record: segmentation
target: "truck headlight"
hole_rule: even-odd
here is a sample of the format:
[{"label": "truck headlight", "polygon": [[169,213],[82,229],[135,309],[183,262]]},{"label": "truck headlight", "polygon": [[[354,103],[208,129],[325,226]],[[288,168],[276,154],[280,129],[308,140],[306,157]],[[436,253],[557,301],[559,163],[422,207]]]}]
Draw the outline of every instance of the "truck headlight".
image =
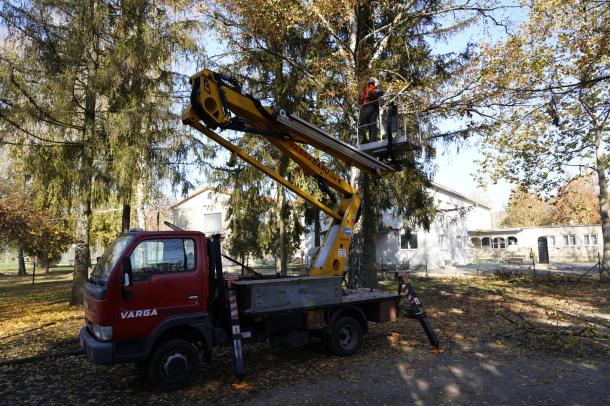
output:
[{"label": "truck headlight", "polygon": [[107,340],[111,340],[112,338],[112,334],[113,330],[112,326],[105,326],[94,324],[93,327],[93,332],[96,338],[106,341]]}]

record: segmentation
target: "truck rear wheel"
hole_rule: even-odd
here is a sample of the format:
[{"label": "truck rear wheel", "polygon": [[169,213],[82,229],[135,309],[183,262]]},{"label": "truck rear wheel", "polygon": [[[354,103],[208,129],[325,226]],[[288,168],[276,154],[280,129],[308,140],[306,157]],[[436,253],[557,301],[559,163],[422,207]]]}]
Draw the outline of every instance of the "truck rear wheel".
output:
[{"label": "truck rear wheel", "polygon": [[160,344],[153,352],[149,360],[147,367],[148,377],[155,386],[163,390],[174,390],[182,388],[189,385],[197,368],[199,360],[198,353],[190,342],[183,339],[171,339]]},{"label": "truck rear wheel", "polygon": [[363,335],[361,326],[354,318],[346,316],[347,317],[342,317],[334,322],[328,340],[329,347],[334,354],[341,356],[348,356],[357,352],[361,347]]}]

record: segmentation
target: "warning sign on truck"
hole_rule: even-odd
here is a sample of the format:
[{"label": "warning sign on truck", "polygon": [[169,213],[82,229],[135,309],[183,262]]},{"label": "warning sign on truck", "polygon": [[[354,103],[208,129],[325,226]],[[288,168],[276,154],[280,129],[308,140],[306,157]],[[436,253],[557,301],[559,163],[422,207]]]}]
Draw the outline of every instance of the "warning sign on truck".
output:
[{"label": "warning sign on truck", "polygon": [[346,255],[346,250],[342,248],[341,248],[339,249],[338,250],[338,257],[345,257]]}]

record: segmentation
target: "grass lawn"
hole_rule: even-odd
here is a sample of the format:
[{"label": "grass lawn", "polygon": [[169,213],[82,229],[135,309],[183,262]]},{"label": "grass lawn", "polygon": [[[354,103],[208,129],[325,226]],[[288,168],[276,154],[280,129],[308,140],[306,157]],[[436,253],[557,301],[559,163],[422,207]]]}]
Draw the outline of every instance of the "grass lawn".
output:
[{"label": "grass lawn", "polygon": [[[0,273],[5,274],[3,275],[9,276],[16,275],[18,267],[15,263],[10,265],[0,265]],[[50,271],[71,271],[74,267],[71,265],[66,265],[64,266],[54,266],[50,267]],[[44,267],[39,264],[36,268],[36,275],[44,273]],[[26,263],[26,271],[29,275],[32,271],[33,265],[30,263]]]}]

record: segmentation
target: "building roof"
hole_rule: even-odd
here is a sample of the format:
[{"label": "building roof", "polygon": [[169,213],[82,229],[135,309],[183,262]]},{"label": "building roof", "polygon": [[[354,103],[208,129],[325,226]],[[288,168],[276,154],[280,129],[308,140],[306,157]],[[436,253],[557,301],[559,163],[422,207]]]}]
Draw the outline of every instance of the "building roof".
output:
[{"label": "building roof", "polygon": [[432,189],[446,193],[454,196],[460,199],[467,201],[476,206],[479,206],[491,210],[492,208],[487,204],[452,189],[440,184],[436,182],[432,182]]},{"label": "building roof", "polygon": [[213,188],[209,187],[205,186],[207,187],[203,187],[189,195],[183,199],[170,206],[170,209],[173,209],[180,205],[181,205],[191,199],[207,191],[211,191],[215,193],[225,194],[226,195],[230,195],[230,192],[221,190],[217,190]]}]

